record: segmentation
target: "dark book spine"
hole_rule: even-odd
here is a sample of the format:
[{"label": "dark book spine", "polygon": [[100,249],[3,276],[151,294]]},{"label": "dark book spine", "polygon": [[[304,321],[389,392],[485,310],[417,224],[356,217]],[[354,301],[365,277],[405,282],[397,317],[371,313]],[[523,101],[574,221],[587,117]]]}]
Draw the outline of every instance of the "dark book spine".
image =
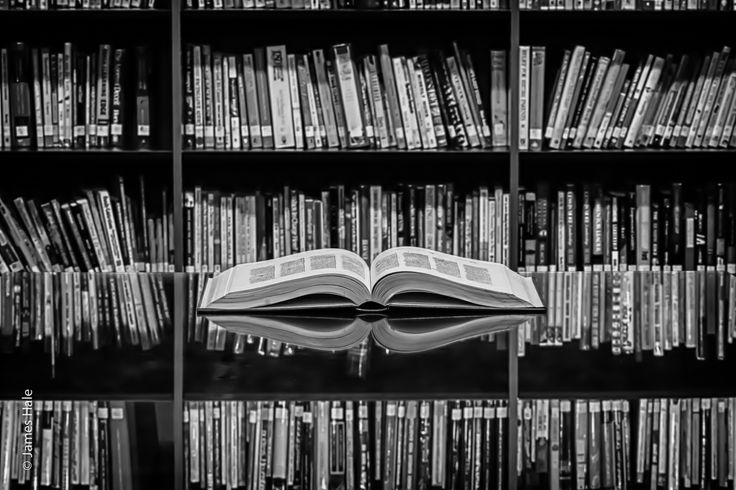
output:
[{"label": "dark book spine", "polygon": [[[136,148],[141,149],[151,149],[151,130],[152,126],[149,87],[149,82],[151,75],[151,66],[149,58],[149,53],[146,47],[142,46],[137,46],[136,52]],[[185,104],[184,108],[185,114],[189,114],[193,116],[193,112],[187,112],[190,108]],[[188,85],[189,90],[188,94],[191,98],[191,79]],[[187,137],[185,133],[185,143]]]},{"label": "dark book spine", "polygon": [[10,108],[12,128],[12,147],[21,149],[30,148],[34,137],[33,132],[35,128],[32,123],[31,84],[29,65],[29,50],[25,44],[18,42],[13,45],[11,50],[10,83]]},{"label": "dark book spine", "polygon": [[566,229],[565,234],[566,241],[565,245],[565,254],[567,267],[574,270],[577,266],[577,245],[576,240],[578,236],[577,231],[577,202],[574,184],[567,184],[565,194],[565,225]]},{"label": "dark book spine", "polygon": [[110,147],[115,148],[122,148],[124,145],[124,97],[123,84],[125,57],[125,51],[119,48],[114,51],[112,71],[111,90],[112,97],[111,102],[110,131]]}]

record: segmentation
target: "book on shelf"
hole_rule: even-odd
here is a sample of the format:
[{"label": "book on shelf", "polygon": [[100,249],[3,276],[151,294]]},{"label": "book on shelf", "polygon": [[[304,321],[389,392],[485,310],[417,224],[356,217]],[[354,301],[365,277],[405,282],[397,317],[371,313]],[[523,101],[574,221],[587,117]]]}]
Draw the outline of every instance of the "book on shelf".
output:
[{"label": "book on shelf", "polygon": [[187,0],[185,9],[208,9],[223,10],[244,9],[248,10],[257,9],[331,10],[409,10],[413,11],[420,10],[504,10],[509,8],[507,0],[356,0],[223,0]]},{"label": "book on shelf", "polygon": [[276,190],[245,193],[232,193],[198,186],[184,192],[185,266],[187,272],[219,272],[237,265],[276,258],[295,253],[326,248],[340,248],[352,251],[368,263],[382,251],[398,246],[416,246],[464,257],[509,265],[509,194],[500,186],[482,186],[461,190],[451,183],[418,185],[411,184],[394,186],[364,185],[355,186],[335,185],[312,193],[288,186]]},{"label": "book on shelf", "polygon": [[610,342],[613,354],[638,354],[649,351],[658,357],[677,347],[695,349],[698,358],[711,357],[724,359],[727,346],[736,336],[736,225],[736,190],[732,183],[717,183],[700,186],[675,182],[668,186],[640,185],[607,189],[597,184],[565,184],[554,187],[545,182],[519,192],[519,269],[533,278],[543,301],[548,307],[546,318],[537,319],[527,331],[526,340],[534,344],[559,345],[565,342],[579,342],[582,349],[597,349],[601,343]]},{"label": "book on shelf", "polygon": [[[92,52],[68,42],[58,46],[31,46],[24,42],[15,42],[8,48],[0,48],[0,79],[2,83],[0,102],[2,150],[44,149],[150,149],[152,130],[150,103],[151,59],[147,48],[142,46],[131,49],[114,47],[110,44],[101,44]],[[133,78],[136,84],[128,83]]]},{"label": "book on shelf", "polygon": [[281,488],[366,488],[378,486],[385,488],[458,488],[453,485],[471,477],[481,488],[506,489],[507,473],[508,408],[506,401],[418,401],[372,401],[256,402],[207,400],[186,402],[184,409],[185,470],[187,488],[228,487],[258,488],[264,485]]},{"label": "book on shelf", "polygon": [[78,351],[86,348],[97,350],[112,347],[120,349],[133,348],[147,351],[161,345],[169,334],[172,327],[170,292],[162,274],[84,272],[40,273],[20,272],[0,275],[0,347],[3,353],[26,352],[37,346],[49,355],[53,376],[58,357],[70,358]]},{"label": "book on shelf", "polygon": [[131,345],[147,350],[161,343],[171,323],[170,306],[163,273],[174,271],[169,258],[173,237],[170,207],[164,191],[160,205],[147,200],[147,189],[143,178],[139,179],[136,191],[126,190],[126,181],[120,176],[114,190],[96,188],[79,191],[76,198],[61,201],[18,197],[11,200],[0,199],[0,339],[4,350],[23,350],[40,341],[51,358],[52,372],[57,355],[71,356],[77,344],[90,344],[94,350],[110,344],[119,347]]},{"label": "book on shelf", "polygon": [[[406,149],[411,150],[504,148],[508,146],[506,74],[507,60],[506,51],[491,51],[490,89],[480,87],[476,66],[469,53],[453,42],[447,54],[441,51],[421,52],[413,56],[392,56],[387,45],[382,45],[372,54],[356,53],[351,43],[343,43],[305,53],[291,53],[284,44],[259,48],[247,53],[214,52],[210,45],[188,44],[184,54],[183,95],[184,149],[250,150],[289,149],[305,150],[326,149]],[[481,93],[491,93],[491,101],[485,100]]]},{"label": "book on shelf", "polygon": [[68,488],[96,488],[116,490],[133,490],[136,486],[138,467],[136,448],[138,438],[134,405],[130,402],[113,401],[61,400],[40,400],[25,395],[21,400],[5,400],[0,402],[0,409],[2,424],[0,428],[0,489],[49,487]]},{"label": "book on shelf", "polygon": [[[522,274],[532,278],[547,309],[546,314],[531,320],[520,328],[519,356],[525,355],[526,346],[549,346],[578,345],[581,350],[592,351],[608,350],[612,355],[635,355],[640,361],[645,353],[658,357],[684,349],[692,350],[697,359],[725,359],[732,343],[736,340],[736,276],[720,273],[709,275],[698,275],[694,272],[678,271],[599,271],[565,271],[527,272]],[[706,292],[710,278],[714,280],[716,290],[710,297]]]},{"label": "book on shelf", "polygon": [[0,274],[25,270],[32,272],[173,272],[173,220],[166,190],[153,203],[142,175],[133,187],[122,177],[116,178],[114,187],[86,189],[76,192],[76,198],[59,200],[16,197],[11,200],[0,199]]},{"label": "book on shelf", "polygon": [[[507,488],[509,410],[507,400],[476,400],[298,401],[189,401],[184,405],[185,478],[188,489],[208,487],[255,488],[269,485],[280,488],[366,488],[380,484],[384,488]],[[733,488],[735,398],[623,399],[523,399],[517,402],[517,488],[585,489],[634,488],[643,485],[652,488]]]},{"label": "book on shelf", "polygon": [[736,274],[736,186],[734,182],[684,183],[676,181],[668,184],[605,185],[590,182],[554,184],[541,182],[531,186],[523,186],[519,193],[519,264],[521,270],[538,271],[594,270],[685,271],[715,271]]},{"label": "book on shelf", "polygon": [[698,1],[690,0],[519,0],[519,8],[523,10],[562,11],[636,11],[640,12],[655,11],[733,11],[735,7],[733,0],[702,0]]},{"label": "book on shelf", "polygon": [[618,48],[609,56],[593,52],[580,44],[564,51],[560,64],[553,79],[545,81],[545,63],[549,63],[545,46],[520,46],[520,99],[519,146],[522,150],[552,149],[597,150],[652,148],[663,149],[726,149],[736,147],[736,72],[730,46],[709,53],[633,56]]}]

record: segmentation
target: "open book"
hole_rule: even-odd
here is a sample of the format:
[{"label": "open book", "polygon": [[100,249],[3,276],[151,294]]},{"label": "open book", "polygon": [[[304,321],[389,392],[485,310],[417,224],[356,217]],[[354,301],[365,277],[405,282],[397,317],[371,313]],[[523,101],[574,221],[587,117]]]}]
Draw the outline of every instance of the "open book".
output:
[{"label": "open book", "polygon": [[377,255],[370,266],[358,255],[342,249],[323,249],[305,252],[267,261],[238,265],[212,278],[206,286],[199,308],[200,313],[248,312],[257,313],[351,307],[369,310],[395,307],[457,309],[487,309],[506,310],[544,308],[530,277],[526,279],[500,264],[463,258],[415,247],[399,247],[387,250]]}]

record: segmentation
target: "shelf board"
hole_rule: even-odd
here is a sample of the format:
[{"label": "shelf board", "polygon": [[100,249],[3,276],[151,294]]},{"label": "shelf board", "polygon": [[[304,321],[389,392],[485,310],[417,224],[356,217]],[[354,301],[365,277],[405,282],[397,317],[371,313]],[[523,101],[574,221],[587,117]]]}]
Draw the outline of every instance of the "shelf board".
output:
[{"label": "shelf board", "polygon": [[582,149],[530,151],[522,151],[519,153],[521,158],[531,157],[538,158],[546,158],[554,156],[563,156],[567,157],[582,156],[620,156],[629,155],[666,157],[667,156],[722,156],[732,156],[736,155],[736,149],[732,148],[726,149],[666,149],[647,148],[643,149],[616,149],[612,150]]},{"label": "shelf board", "polygon": [[692,389],[663,389],[641,390],[611,390],[559,391],[552,389],[548,391],[528,391],[520,390],[519,395],[519,399],[614,399],[637,400],[643,398],[709,398],[714,397],[718,398],[733,397],[736,393],[736,388],[720,390],[706,389],[702,390]]},{"label": "shelf board", "polygon": [[[376,393],[372,392],[362,393],[296,393],[292,392],[282,393],[192,393],[184,393],[184,400],[195,401],[213,400],[226,401],[306,401],[339,400],[347,401],[400,400],[501,400],[508,399],[508,393],[500,392],[472,392],[390,393]],[[519,399],[619,399],[634,400],[644,398],[681,398],[732,397],[736,395],[736,389],[726,390],[633,390],[559,391],[552,389],[548,391],[523,391],[519,393]]]},{"label": "shelf board", "polygon": [[410,17],[415,21],[417,17],[428,19],[432,18],[445,20],[449,17],[465,18],[472,17],[474,21],[479,17],[487,18],[494,17],[501,19],[506,18],[510,13],[510,9],[489,10],[428,9],[424,10],[398,9],[283,9],[268,8],[260,9],[182,9],[182,19],[200,19],[204,18],[230,20],[234,17],[259,19],[276,17],[281,18],[293,17],[298,18],[310,18],[339,19],[354,18],[377,19],[397,17]]},{"label": "shelf board", "polygon": [[651,17],[663,18],[672,17],[685,17],[700,16],[715,17],[722,16],[727,17],[735,15],[736,11],[708,10],[651,10],[560,10],[556,9],[544,10],[539,10],[521,9],[519,14],[523,17],[542,16],[571,17],[588,17],[600,16],[610,21],[612,17]]},{"label": "shelf board", "polygon": [[130,18],[140,19],[141,18],[152,18],[161,19],[168,18],[170,14],[170,9],[139,9],[131,8],[129,9],[62,9],[42,10],[38,9],[20,10],[16,9],[6,10],[0,10],[0,17],[5,17],[12,18],[13,20],[25,18],[33,19],[44,18],[53,18],[58,17],[66,19],[73,18],[78,18],[93,17],[97,19],[108,17],[115,20]]},{"label": "shelf board", "polygon": [[[173,393],[107,393],[53,392],[45,393],[34,390],[32,399],[39,401],[51,400],[94,401],[118,401],[141,402],[169,402],[173,401]],[[0,400],[19,400],[23,393],[0,393]]]},{"label": "shelf board", "polygon": [[140,150],[118,149],[55,149],[10,150],[0,150],[0,156],[10,155],[15,156],[44,155],[71,155],[75,156],[88,155],[121,155],[125,156],[132,155],[167,156],[173,153],[169,150]]},{"label": "shelf board", "polygon": [[[510,160],[508,151],[460,150],[430,151],[374,150],[324,150],[314,151],[292,150],[212,151],[186,150],[182,158],[186,180],[194,184],[205,184],[214,180],[218,185],[230,186],[245,179],[249,184],[257,182],[261,185],[281,185],[288,181],[292,185],[313,190],[329,184],[358,184],[385,183],[389,181],[418,183],[451,181],[476,185],[480,181],[502,184],[507,181]],[[458,180],[458,173],[462,174],[462,178]],[[222,171],[213,172],[215,168]]]},{"label": "shelf board", "polygon": [[394,163],[407,164],[420,164],[428,162],[441,162],[445,165],[449,162],[460,164],[475,163],[502,163],[507,164],[509,160],[509,150],[432,150],[412,151],[391,149],[387,150],[299,150],[288,149],[284,150],[259,150],[239,151],[217,150],[183,150],[183,163],[191,162],[246,163],[283,164],[298,164],[302,167],[306,164],[327,165],[334,167],[337,163],[358,162],[375,164],[381,167]]},{"label": "shelf board", "polygon": [[268,150],[257,149],[253,150],[183,150],[184,156],[195,155],[220,156],[224,155],[233,156],[237,155],[241,156],[254,155],[267,157],[272,156],[276,157],[281,156],[317,156],[321,157],[359,155],[380,155],[418,157],[430,155],[469,155],[473,156],[494,155],[508,155],[508,149],[472,149],[468,150],[454,149],[422,150],[372,149],[340,149],[308,150],[288,149]]},{"label": "shelf board", "polygon": [[496,392],[488,393],[477,392],[465,393],[441,392],[419,393],[377,393],[373,392],[361,393],[296,393],[292,392],[284,393],[250,393],[184,393],[184,399],[190,401],[213,400],[236,400],[259,401],[316,401],[331,400],[358,401],[389,400],[479,400],[491,399],[496,400],[508,398],[508,394]]},{"label": "shelf board", "polygon": [[63,149],[44,149],[42,150],[20,150],[0,151],[0,161],[21,163],[26,162],[37,164],[53,164],[62,162],[66,165],[87,165],[100,162],[109,162],[122,163],[126,165],[144,163],[149,164],[154,163],[157,168],[163,166],[171,166],[172,152],[168,150],[85,150]]}]

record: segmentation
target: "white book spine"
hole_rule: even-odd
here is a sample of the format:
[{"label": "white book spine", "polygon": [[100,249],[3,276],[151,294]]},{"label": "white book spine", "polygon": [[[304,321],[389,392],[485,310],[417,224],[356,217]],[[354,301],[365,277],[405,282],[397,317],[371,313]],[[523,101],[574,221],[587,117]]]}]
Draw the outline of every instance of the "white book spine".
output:
[{"label": "white book spine", "polygon": [[[224,148],[229,149],[234,149],[232,138],[233,134],[232,117],[233,105],[237,106],[237,101],[233,101],[231,98],[230,71],[229,60],[229,56],[222,56],[222,100],[223,110],[221,118],[221,121],[224,126]],[[236,121],[237,125],[235,127],[239,132],[239,121]]]},{"label": "white book spine", "polygon": [[529,90],[530,86],[530,46],[519,46],[519,118],[519,150],[529,150],[529,104],[530,94]]},{"label": "white book spine", "polygon": [[361,98],[359,93],[357,73],[352,57],[350,45],[346,44],[341,44],[333,47],[335,59],[335,65],[336,79],[344,111],[347,134],[348,146],[362,146],[366,141],[366,131],[363,123]]},{"label": "white book spine", "polygon": [[290,53],[287,57],[287,66],[288,70],[293,122],[294,127],[295,145],[297,149],[304,149],[304,134],[301,116],[301,109],[299,89],[299,85],[297,75],[296,56]]},{"label": "white book spine", "polygon": [[105,190],[100,190],[99,195],[101,203],[101,209],[108,241],[113,262],[114,272],[123,272],[125,269],[120,248],[120,242],[117,230],[115,218],[109,193]]},{"label": "white book spine", "polygon": [[283,44],[278,46],[270,46],[266,48],[268,85],[269,89],[272,123],[274,130],[274,142],[276,148],[293,148],[295,144],[292,104],[289,83],[286,48]]},{"label": "white book spine", "polygon": [[204,140],[204,126],[203,103],[203,88],[201,47],[198,45],[193,46],[193,72],[192,76],[193,80],[194,101],[195,141],[196,149],[202,149]]},{"label": "white book spine", "polygon": [[411,63],[413,74],[413,87],[419,115],[421,116],[420,123],[422,129],[421,134],[425,135],[426,143],[425,148],[435,149],[438,145],[431,113],[424,75],[420,66],[416,58],[407,61]]},{"label": "white book spine", "polygon": [[[719,107],[712,133],[709,138],[707,146],[711,148],[716,148],[718,147],[725,129],[727,118],[728,117],[736,89],[736,71],[729,74],[725,82],[725,89],[720,100],[718,105]],[[728,134],[730,135],[730,130]]]}]

